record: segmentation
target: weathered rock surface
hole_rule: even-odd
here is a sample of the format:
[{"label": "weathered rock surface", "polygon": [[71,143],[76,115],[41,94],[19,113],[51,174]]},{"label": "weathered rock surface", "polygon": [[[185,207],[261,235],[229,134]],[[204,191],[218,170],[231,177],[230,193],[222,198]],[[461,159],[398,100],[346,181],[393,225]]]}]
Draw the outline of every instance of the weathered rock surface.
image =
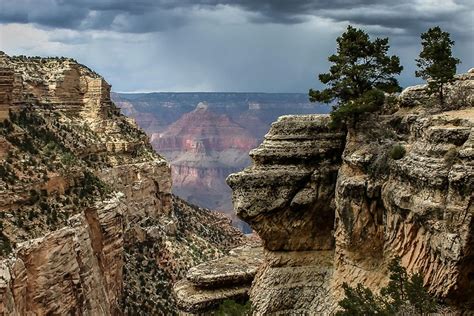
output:
[{"label": "weathered rock surface", "polygon": [[1,301],[7,302],[0,311],[8,315],[23,315],[33,312],[39,315],[52,314],[64,315],[81,311],[86,311],[92,314],[111,315],[119,313],[122,290],[123,246],[123,214],[125,207],[120,201],[123,196],[118,195],[112,199],[98,204],[94,208],[89,210],[84,214],[75,215],[69,219],[69,225],[39,238],[27,241],[18,245],[16,251],[16,256],[4,262],[3,273],[10,274],[8,278],[3,278],[4,284],[0,286],[0,293],[4,293]]},{"label": "weathered rock surface", "polygon": [[248,299],[248,293],[250,289],[250,283],[244,284],[233,285],[221,288],[201,288],[186,280],[181,280],[176,283],[173,289],[179,308],[189,315],[204,313],[214,308],[227,299],[237,300],[243,300]]},{"label": "weathered rock surface", "polygon": [[270,250],[326,250],[334,248],[334,239],[332,234],[334,217],[334,188],[345,136],[343,132],[331,132],[327,126],[329,117],[320,115],[308,115],[304,116],[283,116],[274,124],[261,145],[249,154],[255,164],[239,173],[231,175],[226,180],[233,190],[234,207],[237,215],[251,225],[262,239],[265,247]]},{"label": "weathered rock surface", "polygon": [[218,258],[245,241],[242,234],[233,228],[227,218],[220,214],[192,206],[171,195],[171,170],[166,160],[154,152],[144,132],[138,129],[133,121],[120,114],[119,109],[110,101],[110,86],[102,77],[71,59],[63,58],[42,58],[10,57],[0,53],[0,203],[0,315],[73,315],[172,314],[177,312],[175,302],[171,294],[171,285],[183,276],[187,269],[202,262]]},{"label": "weathered rock surface", "polygon": [[341,155],[344,147],[345,135],[342,131],[331,131],[328,127],[329,117],[322,115],[308,115],[304,116],[283,116],[273,125],[262,144],[250,153],[254,165],[241,172],[230,176],[227,180],[234,193],[234,206],[238,216],[250,224],[262,239],[265,248],[269,250],[263,267],[254,281],[251,292],[252,306],[256,314],[289,313],[309,314],[319,312],[332,303],[329,286],[333,271],[332,252],[334,248],[334,193],[338,169],[341,163]]},{"label": "weathered rock surface", "polygon": [[223,285],[247,283],[251,283],[258,269],[262,262],[262,248],[252,248],[245,246],[240,249],[231,250],[228,256],[216,259],[212,261],[206,262],[192,268],[187,272],[186,279],[200,287],[211,287]]},{"label": "weathered rock surface", "polygon": [[266,255],[266,263],[254,280],[250,293],[251,301],[255,314],[260,315],[320,315],[329,314],[333,309],[334,298],[331,289],[331,283],[334,269],[333,262],[333,251],[328,250],[324,251],[271,252]]},{"label": "weathered rock surface", "polygon": [[[361,121],[346,134],[327,128],[328,118],[319,116],[295,116],[283,117],[273,124],[263,143],[250,153],[254,165],[226,179],[233,190],[234,207],[238,215],[260,234],[267,254],[263,266],[253,282],[250,297],[255,315],[301,315],[328,314],[334,312],[342,295],[342,282],[355,286],[360,283],[377,291],[388,282],[387,265],[393,256],[400,256],[402,265],[406,267],[409,273],[423,272],[425,285],[431,293],[446,303],[468,311],[474,310],[473,295],[474,256],[472,251],[474,238],[473,202],[474,174],[473,160],[474,110],[472,100],[474,96],[474,73],[462,74],[446,89],[447,103],[442,109],[436,105],[436,99],[427,95],[422,86],[409,88],[402,92],[397,101],[388,115],[373,114]],[[406,152],[402,158],[397,160],[389,153],[396,144],[403,146]]]},{"label": "weathered rock surface", "polygon": [[244,246],[231,250],[228,256],[227,256],[203,263],[192,268],[186,273],[186,278],[178,282],[174,285],[173,292],[180,310],[190,313],[204,313],[217,306],[226,299],[241,300],[248,298],[248,294],[252,282],[257,272],[263,261],[263,253],[261,247]]},{"label": "weathered rock surface", "polygon": [[[468,106],[474,106],[474,84],[473,80],[474,76],[474,69],[471,68],[468,73],[455,75],[455,81],[446,85],[443,91],[445,100],[445,108],[451,109],[455,109]],[[437,97],[434,95],[429,95],[426,91],[427,84],[408,87],[403,90],[399,97],[399,102],[401,106],[408,107],[423,105],[427,105],[432,106],[438,103]]]}]

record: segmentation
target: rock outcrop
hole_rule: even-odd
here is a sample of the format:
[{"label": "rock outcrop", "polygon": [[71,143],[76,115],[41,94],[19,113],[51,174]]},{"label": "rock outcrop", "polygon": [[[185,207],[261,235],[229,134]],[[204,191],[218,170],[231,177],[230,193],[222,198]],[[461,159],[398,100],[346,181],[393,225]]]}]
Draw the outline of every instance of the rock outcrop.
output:
[{"label": "rock outcrop", "polygon": [[0,285],[1,301],[4,307],[0,311],[7,315],[24,315],[33,312],[40,316],[50,313],[62,315],[84,311],[98,315],[114,315],[121,312],[120,302],[122,294],[123,242],[123,220],[122,215],[125,208],[120,201],[122,196],[118,195],[110,200],[98,204],[84,213],[75,215],[69,218],[68,226],[47,234],[43,237],[26,241],[17,245],[16,256],[2,261],[3,281]]},{"label": "rock outcrop", "polygon": [[[423,87],[409,88],[383,108],[387,114],[370,114],[345,133],[328,127],[329,118],[324,116],[284,116],[273,124],[263,143],[250,153],[254,165],[241,172],[229,176],[227,180],[232,189],[235,212],[261,236],[265,250],[265,260],[253,282],[250,297],[255,315],[329,314],[337,310],[337,303],[342,297],[342,282],[355,287],[359,282],[377,292],[388,280],[387,265],[394,256],[399,256],[409,273],[420,272],[424,274],[424,283],[429,292],[444,302],[465,310],[472,310],[474,263],[473,251],[474,219],[473,193],[474,183],[473,147],[474,125],[474,72],[459,76],[446,90],[448,103],[442,108],[436,105],[436,99],[426,94]],[[394,154],[397,148],[401,155]]]},{"label": "rock outcrop", "polygon": [[204,261],[218,258],[245,241],[243,235],[233,228],[226,217],[185,203],[171,194],[171,170],[167,161],[154,152],[145,133],[130,119],[120,114],[119,109],[110,101],[110,85],[100,76],[72,59],[12,57],[0,53],[0,228],[0,315],[68,315],[164,314],[176,313],[175,301],[171,295],[171,285],[183,276],[187,269]]},{"label": "rock outcrop", "polygon": [[254,281],[251,292],[252,306],[257,314],[292,313],[314,313],[327,310],[332,302],[329,284],[334,270],[332,258],[334,247],[333,229],[335,212],[334,198],[337,173],[341,163],[341,155],[344,147],[345,133],[341,131],[333,131],[328,128],[329,116],[309,115],[305,116],[283,116],[272,126],[263,143],[250,153],[254,164],[241,172],[230,176],[227,180],[234,193],[234,206],[238,216],[247,222],[260,236],[267,251],[265,263]]},{"label": "rock outcrop", "polygon": [[179,309],[188,313],[199,314],[208,312],[227,299],[239,301],[248,299],[248,294],[252,282],[257,272],[263,261],[263,255],[261,247],[257,247],[255,246],[244,246],[236,248],[230,251],[229,255],[207,262],[201,264],[190,269],[186,274],[186,278],[176,283],[173,289]]}]

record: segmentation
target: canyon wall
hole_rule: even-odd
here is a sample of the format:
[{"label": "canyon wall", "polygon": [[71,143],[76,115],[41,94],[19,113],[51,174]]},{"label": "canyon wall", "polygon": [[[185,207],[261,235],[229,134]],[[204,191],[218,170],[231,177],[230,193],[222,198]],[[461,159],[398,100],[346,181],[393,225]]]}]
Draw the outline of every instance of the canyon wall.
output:
[{"label": "canyon wall", "polygon": [[0,169],[0,314],[15,315],[85,314],[89,315],[152,314],[176,313],[175,301],[171,294],[171,284],[183,277],[186,269],[205,260],[215,259],[243,242],[243,235],[230,226],[230,221],[221,215],[188,204],[171,194],[171,171],[169,163],[153,150],[145,133],[137,127],[134,121],[122,115],[110,99],[110,86],[102,77],[72,59],[13,57],[0,53],[0,158],[2,163]]},{"label": "canyon wall", "polygon": [[426,95],[425,86],[409,87],[398,96],[388,96],[381,113],[368,114],[346,132],[328,128],[330,117],[317,115],[303,116],[284,116],[274,123],[262,144],[250,153],[252,166],[238,173],[230,175],[227,180],[233,191],[233,200],[236,213],[260,235],[265,249],[265,260],[253,282],[250,297],[255,315],[329,314],[337,310],[337,302],[343,297],[342,284],[346,281],[351,287],[361,283],[376,292],[388,282],[388,262],[397,255],[409,273],[419,272],[424,275],[424,284],[430,293],[446,304],[455,306],[464,311],[473,311],[474,259],[473,255],[474,215],[473,197],[474,179],[473,151],[474,121],[474,69],[468,73],[456,76],[456,80],[446,88],[446,105],[439,107],[434,96]]}]

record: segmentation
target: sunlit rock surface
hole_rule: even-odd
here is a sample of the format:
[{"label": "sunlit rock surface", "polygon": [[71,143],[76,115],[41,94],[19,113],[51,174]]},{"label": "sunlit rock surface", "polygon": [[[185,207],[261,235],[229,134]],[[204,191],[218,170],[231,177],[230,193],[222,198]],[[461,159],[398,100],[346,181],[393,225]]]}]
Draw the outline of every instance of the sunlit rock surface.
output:
[{"label": "sunlit rock surface", "polygon": [[145,133],[138,129],[134,121],[120,114],[119,110],[110,99],[110,86],[100,75],[69,58],[44,58],[10,57],[0,52],[0,158],[2,162],[0,177],[0,315],[69,315],[172,314],[177,312],[175,301],[171,294],[172,283],[183,277],[187,269],[204,261],[215,259],[226,254],[230,249],[242,244],[244,239],[225,216],[186,203],[171,194],[171,172],[169,163],[153,150]]}]

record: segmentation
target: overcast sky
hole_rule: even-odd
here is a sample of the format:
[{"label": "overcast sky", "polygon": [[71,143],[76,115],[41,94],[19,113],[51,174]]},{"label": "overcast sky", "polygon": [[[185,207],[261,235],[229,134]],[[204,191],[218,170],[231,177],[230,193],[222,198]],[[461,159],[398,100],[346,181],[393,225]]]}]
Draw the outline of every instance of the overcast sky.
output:
[{"label": "overcast sky", "polygon": [[307,92],[309,88],[320,88],[316,75],[328,69],[327,56],[335,51],[335,40],[349,24],[362,28],[374,37],[389,37],[393,53],[400,56],[405,69],[399,79],[404,87],[421,81],[414,77],[415,61],[420,49],[420,33],[437,24],[450,33],[455,42],[454,55],[462,60],[457,72],[464,72],[474,66],[474,0],[233,0],[0,0],[0,49],[11,55],[70,56],[103,75],[116,91],[251,91],[274,92]]}]

